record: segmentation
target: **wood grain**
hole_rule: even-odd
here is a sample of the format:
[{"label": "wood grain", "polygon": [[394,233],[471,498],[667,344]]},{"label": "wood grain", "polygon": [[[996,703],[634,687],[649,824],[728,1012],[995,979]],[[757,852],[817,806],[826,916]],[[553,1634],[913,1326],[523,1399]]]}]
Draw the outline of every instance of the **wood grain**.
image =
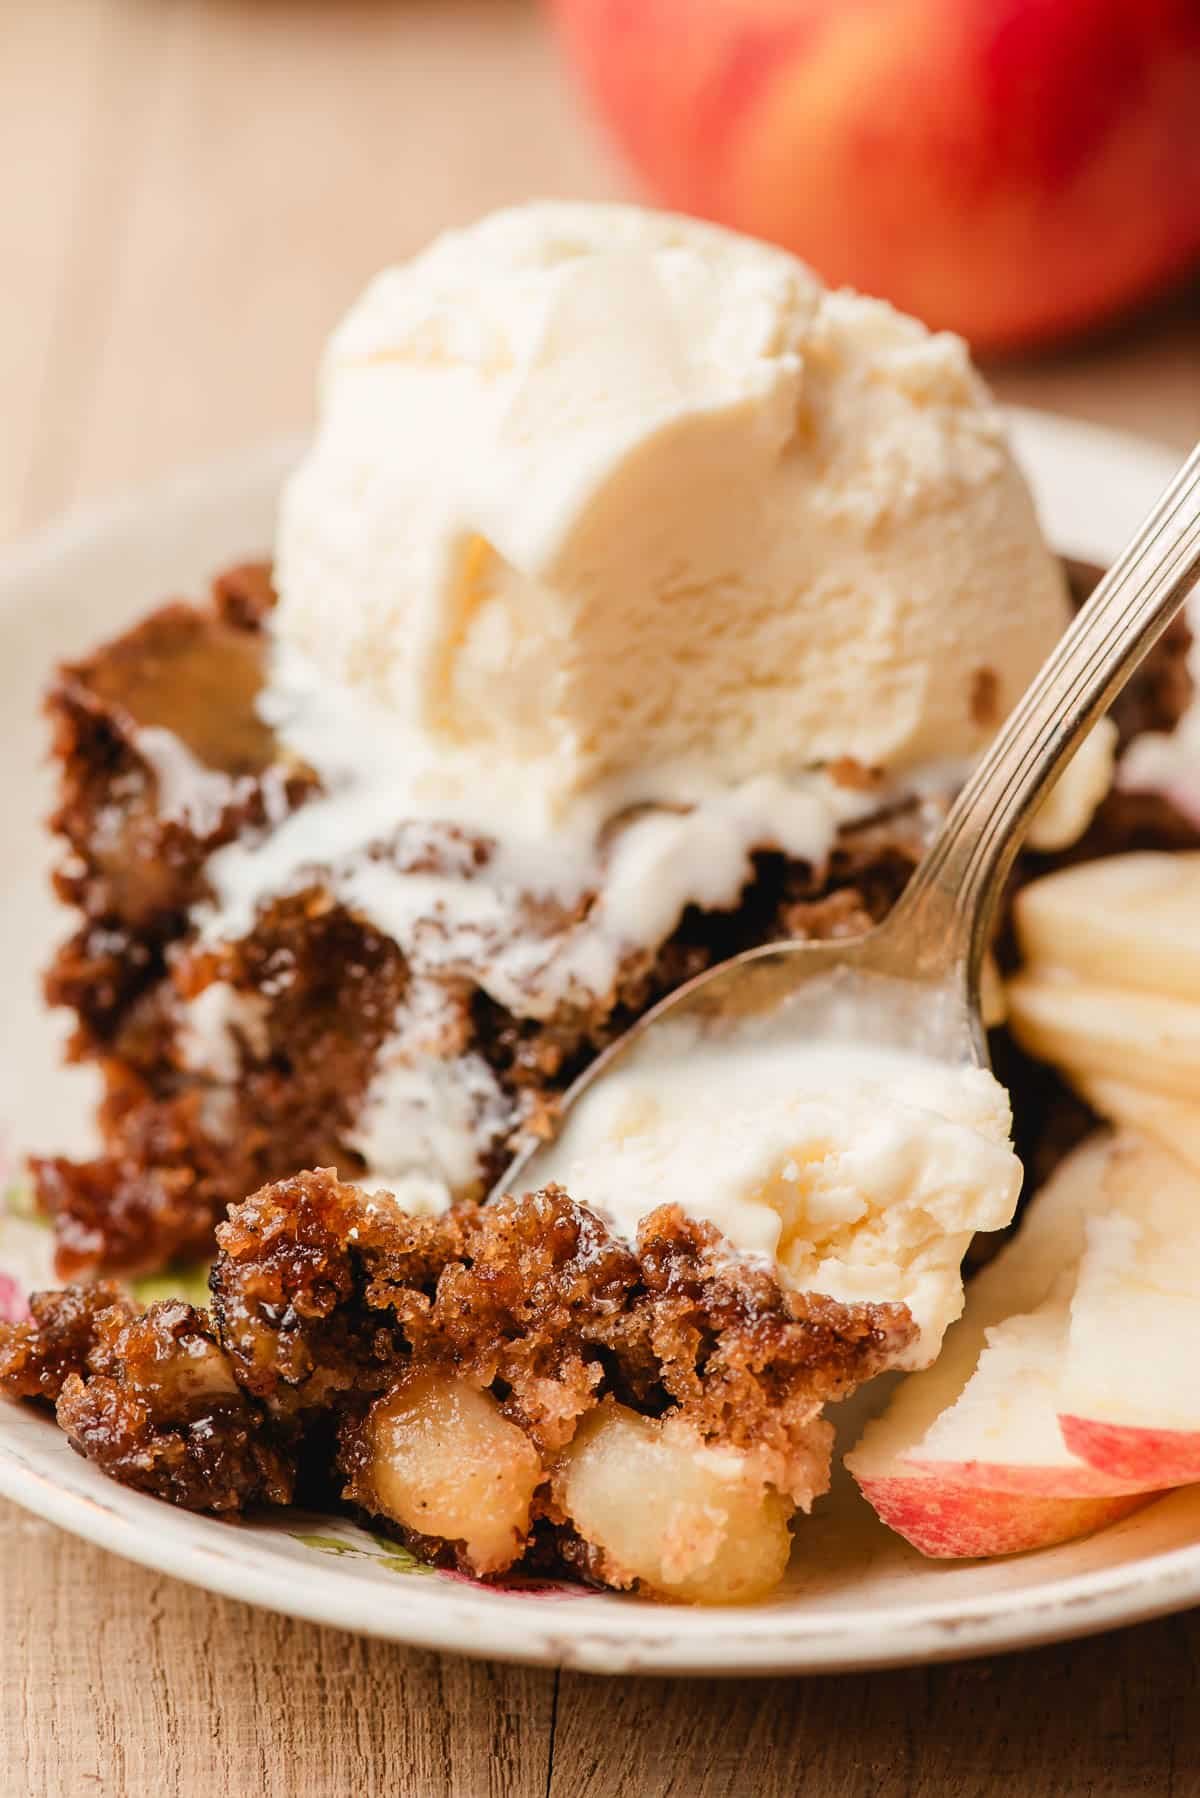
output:
[{"label": "wood grain", "polygon": [[121,1563],[5,1505],[0,1508],[0,1787],[5,1798],[243,1798],[505,1798],[545,1798],[554,1676],[396,1648],[250,1610]]},{"label": "wood grain", "polygon": [[610,1793],[655,1794],[657,1798],[797,1798],[996,1798],[997,1793],[1019,1798],[1195,1798],[1200,1791],[1200,1617],[1195,1616],[1012,1658],[866,1676],[751,1682],[645,1680],[615,1682],[598,1695],[594,1684],[577,1675],[562,1676],[549,1798],[610,1798]]},{"label": "wood grain", "polygon": [[[0,0],[0,539],[31,527],[65,505],[304,424],[316,352],[332,321],[370,272],[447,224],[532,193],[615,196],[626,180],[573,110],[532,3],[494,0]],[[1122,1798],[1137,1792],[1200,1798],[1200,1617],[1181,1618],[1093,1642],[967,1666],[808,1682],[607,1681],[481,1665],[369,1643],[252,1611],[129,1567],[0,1505],[0,1798],[640,1798],[804,1795],[808,1798]],[[993,372],[1002,396],[1153,434],[1181,448],[1200,434],[1200,289],[1101,342]]]},{"label": "wood grain", "polygon": [[34,5],[0,0],[0,164],[7,237],[0,291],[0,373],[18,408],[4,420],[0,484],[0,536],[69,503],[302,425],[309,415],[317,351],[335,320],[375,268],[410,252],[440,228],[534,193],[605,197],[620,192],[620,177],[572,114],[536,9],[524,0],[59,0]]}]

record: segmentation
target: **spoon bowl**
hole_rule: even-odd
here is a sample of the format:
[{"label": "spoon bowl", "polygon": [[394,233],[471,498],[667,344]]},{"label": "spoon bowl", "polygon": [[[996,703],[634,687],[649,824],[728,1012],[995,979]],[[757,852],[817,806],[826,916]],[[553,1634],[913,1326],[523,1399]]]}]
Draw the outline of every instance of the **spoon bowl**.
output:
[{"label": "spoon bowl", "polygon": [[[692,1038],[763,1042],[852,1043],[903,1050],[954,1068],[990,1066],[980,1000],[982,969],[1001,892],[1031,819],[1088,733],[1175,617],[1200,577],[1200,449],[1197,445],[1127,548],[1102,579],[965,784],[926,856],[886,920],[858,938],[826,941],[799,940],[752,949],[706,972],[664,999],[594,1061],[564,1095],[563,1116],[602,1080]],[[494,1191],[536,1187],[542,1143],[533,1143],[513,1161]]]}]

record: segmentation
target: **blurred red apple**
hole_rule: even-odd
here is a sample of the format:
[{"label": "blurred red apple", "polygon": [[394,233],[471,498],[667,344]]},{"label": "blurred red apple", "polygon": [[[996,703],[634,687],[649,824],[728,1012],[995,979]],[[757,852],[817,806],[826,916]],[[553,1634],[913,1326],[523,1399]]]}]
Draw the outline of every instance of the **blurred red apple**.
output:
[{"label": "blurred red apple", "polygon": [[934,325],[956,328],[982,348],[1013,347],[1100,321],[1168,282],[1200,258],[1200,0],[550,0],[570,56],[642,177],[661,202],[782,243],[812,263],[827,279],[883,296]]}]

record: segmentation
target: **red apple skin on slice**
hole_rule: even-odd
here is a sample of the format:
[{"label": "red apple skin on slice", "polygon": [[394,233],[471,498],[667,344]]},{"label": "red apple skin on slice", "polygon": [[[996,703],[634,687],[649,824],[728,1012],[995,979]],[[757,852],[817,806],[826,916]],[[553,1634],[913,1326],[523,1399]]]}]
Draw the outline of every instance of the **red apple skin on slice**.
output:
[{"label": "red apple skin on slice", "polygon": [[[952,1332],[949,1350],[935,1380],[959,1387],[959,1401],[947,1408],[916,1450],[887,1453],[887,1424],[869,1433],[849,1462],[864,1495],[884,1522],[926,1555],[939,1558],[993,1557],[1051,1546],[1099,1528],[1128,1513],[1151,1496],[1146,1489],[1161,1484],[1155,1475],[1125,1479],[1109,1468],[1094,1467],[1075,1457],[1063,1439],[1054,1400],[1055,1376],[1062,1362],[1070,1314],[1063,1296],[1052,1292],[1037,1310],[990,1327],[975,1369],[970,1316]],[[912,1376],[905,1407],[912,1414],[922,1375]],[[976,1393],[975,1417],[961,1422],[963,1403]],[[968,1450],[987,1444],[994,1450],[982,1458]],[[953,1442],[968,1452],[949,1453]]]},{"label": "red apple skin on slice", "polygon": [[[1109,1461],[1083,1462],[1071,1467],[979,1461],[946,1462],[907,1457],[904,1465],[917,1477],[932,1479],[957,1491],[986,1490],[1014,1498],[1033,1498],[1041,1500],[1101,1500],[1145,1492],[1149,1480],[1156,1488],[1165,1484],[1158,1476],[1157,1468],[1143,1465],[1127,1470],[1112,1465]],[[1063,1431],[1066,1448],[1073,1454],[1079,1454]]]},{"label": "red apple skin on slice", "polygon": [[1063,1440],[1059,1419],[1062,1375],[1070,1332],[1072,1295],[1095,1211],[1103,1208],[1114,1151],[1111,1139],[1101,1135],[1075,1151],[1032,1205],[1018,1234],[968,1288],[964,1317],[949,1330],[939,1362],[905,1380],[847,1459],[848,1467],[881,1519],[926,1555],[939,1558],[997,1556],[1051,1546],[1102,1527],[1147,1502],[1163,1484],[1155,1471],[1129,1477],[1078,1458]]},{"label": "red apple skin on slice", "polygon": [[1074,1297],[1070,1341],[1059,1390],[1058,1425],[1066,1450],[1111,1478],[1172,1487],[1200,1482],[1200,1403],[1194,1373],[1200,1357],[1200,1178],[1194,1165],[1148,1138],[1125,1132],[1114,1140],[1105,1184],[1104,1209],[1091,1219]]},{"label": "red apple skin on slice", "polygon": [[1096,1469],[1120,1480],[1152,1481],[1166,1489],[1200,1482],[1200,1432],[1119,1424],[1062,1413],[1058,1419],[1065,1444],[1069,1451]]},{"label": "red apple skin on slice", "polygon": [[919,1477],[860,1479],[861,1490],[882,1521],[928,1558],[951,1559],[994,1557],[1045,1548],[1094,1532],[1126,1516],[1158,1495],[1147,1492],[1115,1494],[1104,1497],[1044,1497],[1025,1492],[1000,1491],[979,1485],[951,1485],[940,1477]]}]

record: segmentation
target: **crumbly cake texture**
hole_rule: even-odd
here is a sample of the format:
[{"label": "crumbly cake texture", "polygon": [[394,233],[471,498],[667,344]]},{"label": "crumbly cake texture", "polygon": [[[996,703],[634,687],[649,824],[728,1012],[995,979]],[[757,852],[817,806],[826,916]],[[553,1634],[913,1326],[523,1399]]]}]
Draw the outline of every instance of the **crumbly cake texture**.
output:
[{"label": "crumbly cake texture", "polygon": [[[659,1581],[621,1556],[587,1483],[574,1500],[580,1465],[593,1471],[606,1432],[634,1432],[671,1471],[670,1492],[678,1494],[694,1467],[719,1483],[731,1515],[744,1503],[763,1507],[778,1535],[793,1512],[827,1489],[831,1435],[821,1409],[896,1360],[915,1332],[903,1305],[850,1305],[783,1289],[772,1270],[732,1256],[716,1231],[667,1206],[645,1219],[634,1247],[612,1238],[600,1219],[556,1188],[425,1218],[409,1215],[385,1195],[368,1196],[327,1170],[302,1174],[258,1191],[219,1225],[211,1313],[166,1300],[138,1313],[115,1285],[103,1283],[37,1295],[27,1322],[0,1326],[0,1392],[52,1405],[73,1447],[117,1479],[185,1507],[227,1515],[264,1501],[286,1503],[294,1492],[339,1493],[346,1503],[395,1530],[425,1557],[472,1574],[498,1575],[519,1564],[689,1597],[688,1579],[710,1567],[721,1541],[686,1538]],[[490,1487],[482,1496],[470,1486],[485,1432]],[[474,1508],[463,1536],[448,1533],[464,1502]]]},{"label": "crumbly cake texture", "polygon": [[288,1503],[295,1483],[291,1458],[270,1440],[265,1414],[239,1391],[209,1315],[179,1301],[161,1301],[141,1313],[114,1283],[99,1282],[33,1295],[29,1320],[17,1326],[0,1324],[0,1389],[15,1397],[49,1402],[74,1448],[121,1482],[190,1509],[230,1515],[254,1501]]},{"label": "crumbly cake texture", "polygon": [[[90,1162],[41,1157],[32,1163],[39,1204],[54,1223],[60,1276],[146,1270],[211,1253],[213,1228],[231,1202],[299,1169],[332,1164],[349,1180],[366,1172],[353,1140],[378,1059],[410,994],[410,973],[396,943],[332,899],[320,880],[265,905],[248,935],[214,953],[199,946],[190,914],[207,895],[206,864],[220,847],[276,824],[317,790],[313,775],[285,759],[254,708],[263,675],[265,618],[274,603],[268,568],[248,563],[219,577],[207,605],[171,604],[57,677],[48,701],[61,786],[53,827],[65,846],[55,885],[78,923],[47,975],[47,999],[75,1013],[71,1056],[98,1065],[105,1090],[98,1118],[104,1153]],[[436,1051],[450,1062],[472,1059],[496,1092],[487,1153],[458,1198],[481,1198],[523,1135],[552,1132],[559,1095],[592,1056],[654,1001],[707,966],[751,945],[787,938],[852,936],[887,913],[921,853],[927,821],[914,805],[845,832],[821,868],[763,852],[735,910],[689,909],[658,952],[629,958],[612,989],[586,1005],[564,1002],[545,1020],[515,1017],[467,979],[439,981]],[[1160,796],[1113,793],[1068,858],[1027,858],[1028,869],[1135,847],[1196,846],[1200,834]],[[1191,698],[1182,625],[1167,637],[1127,689],[1116,713],[1124,742],[1146,728],[1169,729]],[[1002,1072],[1018,1086],[1018,1149],[1037,1162],[1063,1135],[1062,1100],[1001,1043]],[[186,1052],[185,1007],[220,985],[238,1004],[223,1042],[224,1068],[192,1065]],[[486,853],[451,831],[446,855]],[[846,766],[837,775],[851,785],[871,780],[864,770]]]}]

